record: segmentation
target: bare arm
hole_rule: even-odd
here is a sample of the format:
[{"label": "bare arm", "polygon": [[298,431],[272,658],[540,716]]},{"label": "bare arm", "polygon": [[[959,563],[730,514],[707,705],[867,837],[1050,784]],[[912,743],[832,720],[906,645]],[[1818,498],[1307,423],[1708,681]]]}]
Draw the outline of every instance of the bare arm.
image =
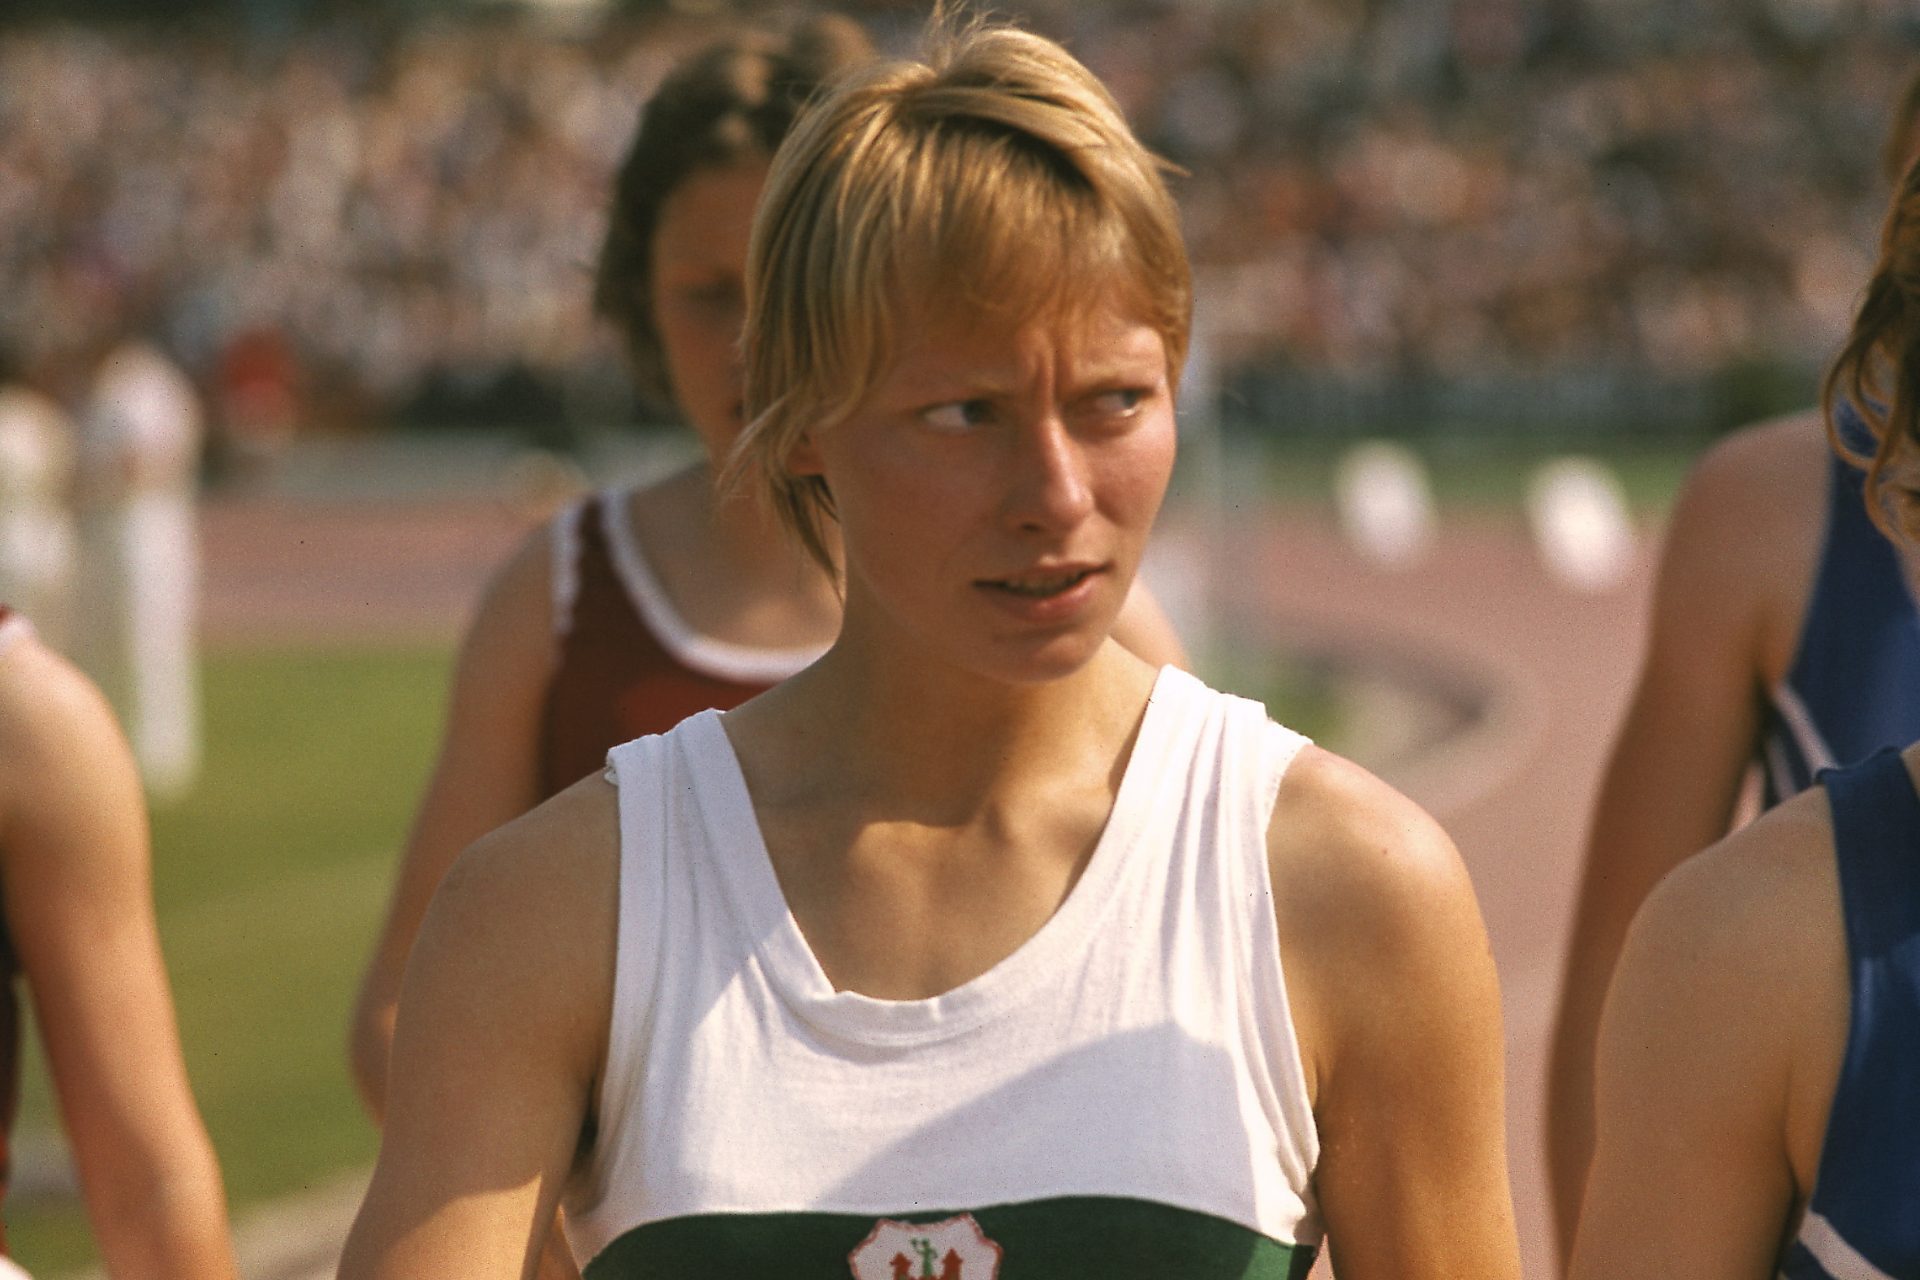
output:
[{"label": "bare arm", "polygon": [[1756,430],[1726,442],[1701,462],[1676,505],[1662,559],[1645,664],[1603,779],[1589,841],[1551,1050],[1548,1149],[1558,1242],[1565,1257],[1592,1147],[1593,1059],[1598,1021],[1610,974],[1634,912],[1659,880],[1688,856],[1724,837],[1759,733],[1761,697],[1791,658],[1824,516],[1825,462],[1817,424],[1786,423]]},{"label": "bare arm", "polygon": [[23,642],[0,655],[0,863],[7,925],[21,962],[46,1048],[63,1122],[74,1152],[88,1213],[107,1272],[117,1280],[217,1280],[234,1274],[220,1174],[188,1084],[152,906],[149,840],[144,801],[128,747],[103,700],[78,672],[37,643]]},{"label": "bare arm", "polygon": [[537,791],[537,741],[541,708],[553,660],[548,537],[544,530],[524,543],[490,586],[463,645],[456,669],[439,759],[420,806],[398,872],[388,913],[355,1006],[350,1033],[350,1065],[363,1100],[377,1121],[385,1112],[385,1073],[393,1041],[395,1009],[408,956],[436,887],[463,848],[534,807]]},{"label": "bare arm", "polygon": [[1450,840],[1421,810],[1361,768],[1309,747],[1283,783],[1271,837],[1283,961],[1320,1134],[1321,1156],[1315,1179],[1334,1265],[1342,1280],[1516,1280],[1520,1268],[1505,1156],[1500,1015],[1496,975],[1471,885]]},{"label": "bare arm", "polygon": [[1633,925],[1608,997],[1599,1037],[1597,1143],[1569,1271],[1573,1280],[1632,1275],[1668,1275],[1710,1280],[1764,1280],[1775,1275],[1783,1237],[1804,1183],[1795,1168],[1792,1115],[1819,1113],[1799,1131],[1809,1186],[1846,1032],[1846,969],[1829,837],[1813,805],[1776,813],[1679,869],[1653,893]]},{"label": "bare arm", "polygon": [[1112,630],[1114,639],[1135,655],[1156,668],[1168,665],[1190,670],[1191,660],[1174,626],[1143,579],[1137,577]]},{"label": "bare arm", "polygon": [[342,1280],[523,1280],[534,1276],[551,1231],[561,1188],[576,1155],[604,1051],[614,958],[617,872],[614,790],[598,777],[585,780],[529,816],[482,840],[457,862],[434,899],[407,969],[390,1076],[391,1112],[372,1183],[348,1241],[340,1272]]}]

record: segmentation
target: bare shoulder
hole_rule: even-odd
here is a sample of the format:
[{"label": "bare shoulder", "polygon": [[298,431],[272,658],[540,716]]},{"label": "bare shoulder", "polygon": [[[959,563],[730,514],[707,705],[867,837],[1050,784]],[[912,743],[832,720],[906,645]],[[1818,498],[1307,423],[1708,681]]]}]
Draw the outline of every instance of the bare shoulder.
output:
[{"label": "bare shoulder", "polygon": [[[1275,881],[1309,933],[1326,933],[1328,945],[1342,947],[1393,947],[1405,930],[1421,928],[1421,920],[1436,903],[1471,898],[1471,884],[1450,838],[1422,808],[1362,767],[1328,751],[1308,745],[1289,768],[1281,785],[1269,830],[1269,857]],[[1305,924],[1310,919],[1341,921],[1341,928],[1313,930]]]},{"label": "bare shoulder", "polygon": [[494,572],[486,586],[469,633],[469,643],[486,635],[514,635],[543,644],[552,633],[554,606],[554,564],[561,523],[567,513],[563,512],[531,529]]},{"label": "bare shoulder", "polygon": [[1751,500],[1790,500],[1822,491],[1830,451],[1824,422],[1818,411],[1808,410],[1750,425],[1726,435],[1709,448],[1694,465],[1688,487],[1718,497],[1748,496]]},{"label": "bare shoulder", "polygon": [[[1450,838],[1424,810],[1361,767],[1319,748],[1307,747],[1282,782],[1269,831],[1269,859],[1275,892],[1276,922],[1294,1021],[1313,1094],[1358,1064],[1362,1080],[1383,1060],[1415,1043],[1430,1044],[1470,1024],[1498,1041],[1497,981],[1471,882]],[[1429,1027],[1436,1009],[1449,1009],[1449,1028]]]},{"label": "bare shoulder", "polygon": [[408,968],[401,1020],[407,1021],[410,1001],[491,1006],[478,1019],[556,1035],[592,1055],[603,1041],[612,988],[618,889],[617,799],[614,787],[595,774],[471,845],[456,861],[433,896]]},{"label": "bare shoulder", "polygon": [[525,720],[535,699],[543,689],[557,657],[557,634],[555,560],[561,517],[554,517],[531,530],[489,579],[462,639],[455,674],[454,718],[468,729],[475,723],[500,726],[494,733],[519,745],[531,739]]},{"label": "bare shoulder", "polygon": [[[1603,1154],[1628,1141],[1644,1148],[1705,1143],[1731,1169],[1743,1158],[1769,1188],[1761,1198],[1771,1205],[1791,1195],[1788,1179],[1804,1194],[1815,1177],[1849,1017],[1845,935],[1839,908],[1831,826],[1823,788],[1803,793],[1678,867],[1652,892],[1630,929],[1600,1023],[1597,1081]],[[1681,1167],[1669,1152],[1660,1163]]]},{"label": "bare shoulder", "polygon": [[0,656],[0,806],[7,804],[9,793],[40,782],[51,769],[93,774],[103,764],[116,762],[127,753],[124,739],[103,696],[75,666],[30,634],[9,645]]},{"label": "bare shoulder", "polygon": [[1669,542],[1682,539],[1746,560],[1778,558],[1783,537],[1812,557],[1824,523],[1829,450],[1823,421],[1812,411],[1759,423],[1732,433],[1711,446],[1692,467],[1674,506]]},{"label": "bare shoulder", "polygon": [[105,703],[87,678],[72,664],[30,632],[0,651],[0,734],[12,729],[19,734],[43,729],[46,724],[105,711]]},{"label": "bare shoulder", "polygon": [[[1449,838],[1422,809],[1365,770],[1325,751],[1306,748],[1283,780],[1268,835],[1277,925],[1289,1011],[1322,1151],[1314,1177],[1332,1248],[1343,1276],[1519,1275],[1502,1132],[1502,1039],[1497,977],[1468,876]],[[1432,1240],[1449,1238],[1447,1255],[1433,1253]]]},{"label": "bare shoulder", "polygon": [[1833,896],[1832,841],[1824,794],[1816,788],[1788,802],[1676,868],[1653,890],[1630,928],[1600,1020],[1594,1080],[1596,1142],[1574,1250],[1573,1275],[1659,1274],[1721,1276],[1771,1274],[1784,1223],[1815,1177],[1847,1022],[1844,946]]},{"label": "bare shoulder", "polygon": [[557,937],[610,910],[618,873],[617,789],[597,773],[573,785],[531,811],[476,841],[459,856],[438,889],[430,917],[456,923],[462,928],[508,921],[521,928],[540,925],[542,937]]},{"label": "bare shoulder", "polygon": [[1810,411],[1741,429],[1718,442],[1697,461],[1676,499],[1666,531],[1656,601],[1656,634],[1671,634],[1683,651],[1695,642],[1704,654],[1732,648],[1743,654],[1758,683],[1769,684],[1783,677],[1791,663],[1824,534],[1829,453],[1823,422]]},{"label": "bare shoulder", "polygon": [[1788,1005],[1821,998],[1837,952],[1844,959],[1831,823],[1824,789],[1814,788],[1795,797],[1677,867],[1654,889],[1631,926],[1616,980],[1617,998],[1629,1004],[1644,996],[1675,1003],[1704,1024],[1758,1013],[1760,1003],[1774,1007],[1766,1021],[1790,1026]]}]

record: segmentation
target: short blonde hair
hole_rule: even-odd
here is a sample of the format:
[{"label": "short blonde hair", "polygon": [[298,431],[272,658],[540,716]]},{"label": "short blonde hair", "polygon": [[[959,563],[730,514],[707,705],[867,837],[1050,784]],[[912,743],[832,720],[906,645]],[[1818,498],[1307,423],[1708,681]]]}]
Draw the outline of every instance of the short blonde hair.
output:
[{"label": "short blonde hair", "polygon": [[1014,324],[1117,304],[1162,337],[1174,386],[1186,352],[1191,314],[1190,270],[1163,164],[1134,138],[1117,105],[1096,78],[1055,43],[1012,27],[974,23],[957,26],[936,16],[921,60],[877,62],[810,108],[778,152],[751,236],[744,349],[745,428],[727,468],[730,483],[762,483],[781,516],[816,560],[833,569],[823,532],[834,508],[824,481],[791,473],[786,460],[805,433],[829,429],[855,412],[892,364],[897,328],[932,307]]}]

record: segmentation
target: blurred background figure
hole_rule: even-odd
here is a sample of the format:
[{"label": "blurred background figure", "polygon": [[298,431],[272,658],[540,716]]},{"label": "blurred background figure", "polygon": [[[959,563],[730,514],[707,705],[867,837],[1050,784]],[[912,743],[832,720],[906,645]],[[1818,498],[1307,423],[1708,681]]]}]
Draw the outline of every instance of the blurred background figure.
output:
[{"label": "blurred background figure", "polygon": [[158,796],[178,796],[194,783],[201,754],[196,645],[199,601],[199,558],[196,508],[203,422],[198,393],[179,367],[149,342],[129,340],[113,346],[99,363],[82,416],[77,487],[79,568],[75,598],[74,653],[120,714],[148,788]]},{"label": "blurred background figure", "polygon": [[[1724,1280],[1775,1274],[1783,1280],[1895,1280],[1920,1274],[1920,1108],[1920,856],[1920,747],[1890,744],[1821,772],[1810,787],[1687,863],[1655,888],[1631,927],[1606,999],[1599,1038],[1594,1156],[1572,1250],[1572,1280],[1655,1273]],[[1856,513],[1892,542],[1884,562],[1902,588],[1916,585],[1913,538],[1920,526],[1913,453],[1920,445],[1920,275],[1920,174],[1910,168],[1898,179],[1878,262],[1853,328],[1822,389]],[[1896,676],[1887,663],[1855,662],[1832,674],[1867,700],[1903,702],[1920,670],[1920,646],[1910,647]],[[1885,616],[1862,601],[1836,625],[1885,630]]]},{"label": "blurred background figure", "polygon": [[257,483],[269,477],[280,458],[292,444],[303,412],[303,374],[291,342],[280,329],[262,326],[237,333],[220,351],[213,375],[213,430],[209,440],[209,466],[219,480],[233,484]]},{"label": "blurred background figure", "polygon": [[76,449],[73,424],[54,399],[28,384],[22,371],[14,367],[0,347],[0,596],[34,618],[42,634],[60,644],[66,637],[75,548],[69,505]]},{"label": "blurred background figure", "polygon": [[[1645,661],[1606,771],[1594,814],[1555,1036],[1549,1138],[1561,1247],[1567,1249],[1592,1147],[1594,1045],[1609,975],[1637,908],[1662,877],[1752,813],[1739,810],[1744,786],[1751,800],[1770,808],[1809,787],[1822,769],[1855,764],[1881,748],[1903,746],[1920,737],[1920,619],[1911,546],[1895,547],[1869,517],[1857,453],[1872,451],[1873,437],[1850,404],[1839,403],[1830,440],[1825,414],[1810,410],[1731,433],[1702,457],[1679,494],[1662,554]],[[1920,74],[1898,96],[1882,150],[1883,181],[1897,190],[1916,153]]]},{"label": "blurred background figure", "polygon": [[134,762],[105,702],[78,671],[38,641],[25,618],[0,605],[0,882],[4,887],[4,934],[0,940],[0,1090],[0,1171],[6,1170],[6,1130],[11,1128],[21,1060],[18,977],[30,999],[101,1258],[111,1276],[163,1280],[232,1280],[234,1273],[219,1171],[188,1085],[154,919],[146,813]]}]

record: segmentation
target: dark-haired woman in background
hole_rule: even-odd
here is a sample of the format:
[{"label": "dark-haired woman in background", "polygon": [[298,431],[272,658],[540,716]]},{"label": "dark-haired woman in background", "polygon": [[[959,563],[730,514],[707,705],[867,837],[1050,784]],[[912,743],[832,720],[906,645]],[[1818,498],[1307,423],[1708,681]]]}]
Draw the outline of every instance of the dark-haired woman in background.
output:
[{"label": "dark-haired woman in background", "polygon": [[[1817,771],[1920,738],[1920,619],[1903,554],[1872,523],[1861,500],[1863,476],[1855,461],[1831,451],[1821,413],[1812,411],[1735,432],[1702,457],[1675,503],[1661,559],[1646,657],[1596,804],[1554,1038],[1548,1140],[1561,1250],[1568,1248],[1592,1142],[1593,1043],[1610,973],[1634,912],[1664,874],[1728,833],[1748,768],[1760,766],[1764,807],[1776,805],[1808,787]],[[1920,142],[1920,77],[1916,75],[1897,104],[1882,150],[1882,171],[1890,188],[1898,185]],[[1858,450],[1872,439],[1843,402],[1840,427]]]}]

